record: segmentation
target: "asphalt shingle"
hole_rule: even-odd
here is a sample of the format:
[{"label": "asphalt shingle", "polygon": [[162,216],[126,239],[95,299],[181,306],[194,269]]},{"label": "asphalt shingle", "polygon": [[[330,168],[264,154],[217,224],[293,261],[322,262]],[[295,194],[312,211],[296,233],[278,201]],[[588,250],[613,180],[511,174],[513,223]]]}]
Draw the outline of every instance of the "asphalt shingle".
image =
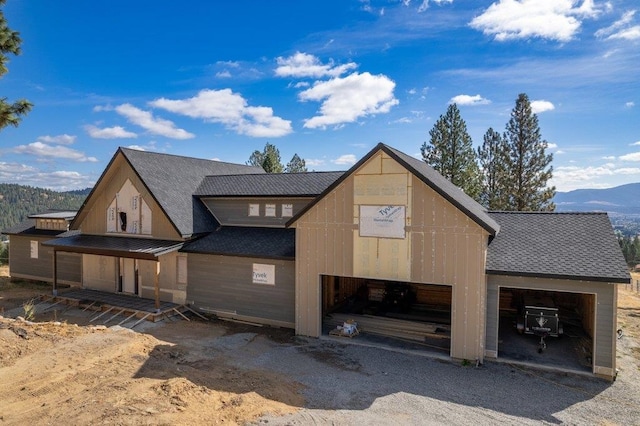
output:
[{"label": "asphalt shingle", "polygon": [[269,228],[243,227],[223,227],[206,236],[185,244],[181,251],[191,253],[211,254],[266,258],[295,259],[295,229]]},{"label": "asphalt shingle", "polygon": [[490,216],[500,224],[500,230],[488,247],[486,273],[527,276],[538,276],[611,282],[628,282],[630,278],[627,267],[610,222],[606,213],[561,213],[539,212],[489,212]]},{"label": "asphalt shingle", "polygon": [[288,173],[231,175],[207,176],[202,182],[195,192],[196,196],[206,197],[245,196],[249,197],[276,196],[284,197],[291,196],[316,196],[320,194],[335,181],[341,177],[344,172],[306,172],[302,173]]},{"label": "asphalt shingle", "polygon": [[193,194],[205,176],[214,175],[242,174],[247,173],[255,174],[265,172],[260,168],[237,164],[158,153],[147,152],[125,148],[119,148],[130,163],[181,234],[186,237],[208,232],[215,228],[217,224],[212,216],[201,202],[193,198]]}]

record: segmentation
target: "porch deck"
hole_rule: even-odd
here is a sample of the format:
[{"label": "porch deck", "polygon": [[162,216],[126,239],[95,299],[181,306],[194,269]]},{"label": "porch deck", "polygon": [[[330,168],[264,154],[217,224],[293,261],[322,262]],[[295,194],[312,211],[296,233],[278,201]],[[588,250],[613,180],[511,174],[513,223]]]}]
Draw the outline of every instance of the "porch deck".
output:
[{"label": "porch deck", "polygon": [[74,288],[60,293],[56,296],[50,295],[41,295],[40,300],[51,304],[50,309],[55,305],[64,304],[85,310],[92,310],[98,312],[89,322],[104,325],[113,321],[120,320],[116,325],[121,325],[128,321],[139,319],[129,328],[133,328],[143,321],[155,322],[176,317],[189,321],[191,320],[184,314],[192,313],[207,321],[207,318],[187,306],[169,302],[161,302],[158,309],[154,300],[123,294],[105,292],[87,289]]}]

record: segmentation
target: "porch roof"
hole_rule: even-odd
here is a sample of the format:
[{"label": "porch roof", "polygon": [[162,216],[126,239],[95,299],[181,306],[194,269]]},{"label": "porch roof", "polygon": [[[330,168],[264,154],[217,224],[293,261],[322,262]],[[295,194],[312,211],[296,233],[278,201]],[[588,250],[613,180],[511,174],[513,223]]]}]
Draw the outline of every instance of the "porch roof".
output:
[{"label": "porch roof", "polygon": [[43,242],[42,245],[53,247],[55,250],[78,253],[152,260],[157,260],[158,257],[164,254],[179,250],[185,242],[179,241],[124,237],[89,235],[73,235],[68,237],[57,238]]}]

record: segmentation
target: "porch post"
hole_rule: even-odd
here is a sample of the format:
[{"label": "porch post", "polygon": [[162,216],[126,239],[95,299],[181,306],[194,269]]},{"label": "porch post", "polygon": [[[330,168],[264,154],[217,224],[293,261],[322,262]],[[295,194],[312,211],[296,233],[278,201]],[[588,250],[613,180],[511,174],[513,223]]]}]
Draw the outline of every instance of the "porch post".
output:
[{"label": "porch post", "polygon": [[58,292],[57,279],[57,251],[54,247],[53,252],[53,283],[52,292],[53,296],[57,296]]},{"label": "porch post", "polygon": [[160,262],[156,260],[156,272],[154,281],[155,299],[155,307],[158,314],[160,311],[159,290],[159,282],[160,266]]}]

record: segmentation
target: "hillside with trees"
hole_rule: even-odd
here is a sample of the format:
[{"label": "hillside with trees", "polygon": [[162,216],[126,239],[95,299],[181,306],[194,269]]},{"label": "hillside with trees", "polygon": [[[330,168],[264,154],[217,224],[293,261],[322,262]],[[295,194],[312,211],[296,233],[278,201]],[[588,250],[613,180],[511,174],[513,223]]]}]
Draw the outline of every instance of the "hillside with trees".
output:
[{"label": "hillside with trees", "polygon": [[90,191],[90,188],[68,192],[58,192],[50,190],[28,186],[0,183],[0,231],[15,225],[26,219],[28,215],[40,213],[51,209],[62,210],[78,210],[86,197]]}]

